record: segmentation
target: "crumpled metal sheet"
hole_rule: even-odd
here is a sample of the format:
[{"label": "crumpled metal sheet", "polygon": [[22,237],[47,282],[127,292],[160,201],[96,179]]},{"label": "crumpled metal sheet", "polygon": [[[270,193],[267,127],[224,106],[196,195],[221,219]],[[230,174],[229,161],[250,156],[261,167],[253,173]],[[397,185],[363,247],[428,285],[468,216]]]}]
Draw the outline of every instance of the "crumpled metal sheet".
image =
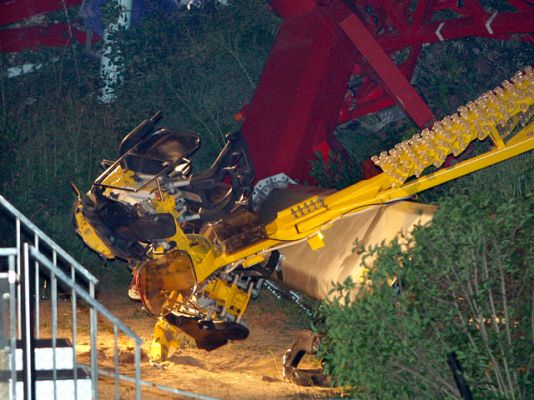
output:
[{"label": "crumpled metal sheet", "polygon": [[[361,283],[365,272],[363,262],[364,254],[353,250],[356,242],[365,247],[375,246],[383,242],[389,243],[401,234],[410,234],[415,225],[428,223],[436,209],[435,206],[406,201],[372,207],[354,215],[346,217],[336,222],[329,228],[322,231],[325,247],[313,252],[305,241],[280,250],[283,256],[281,268],[282,274],[282,283],[313,298],[320,299],[327,298],[334,282],[340,283],[350,276],[354,282]],[[372,266],[372,259],[366,258],[366,263]]]}]

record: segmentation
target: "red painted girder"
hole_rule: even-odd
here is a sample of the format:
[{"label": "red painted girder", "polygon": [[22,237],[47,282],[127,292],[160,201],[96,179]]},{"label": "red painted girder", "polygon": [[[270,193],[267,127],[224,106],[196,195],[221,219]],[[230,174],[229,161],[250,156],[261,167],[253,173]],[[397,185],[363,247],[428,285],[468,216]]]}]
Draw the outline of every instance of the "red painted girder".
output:
[{"label": "red painted girder", "polygon": [[363,76],[362,82],[360,86],[356,92],[355,91],[355,96],[353,105],[357,104],[357,102],[366,102],[373,99],[377,97],[376,91],[380,91],[380,96],[384,91],[381,85],[378,85],[374,82],[367,76]]},{"label": "red painted girder", "polygon": [[290,17],[298,16],[310,11],[315,7],[315,0],[293,0],[289,1],[285,0],[270,0],[269,4],[273,11],[279,16],[284,19]]},{"label": "red painted girder", "polygon": [[[346,97],[338,118],[338,124],[343,124],[365,115],[379,111],[384,108],[390,107],[395,105],[395,101],[379,86],[370,80],[368,76],[362,75],[362,83],[359,88],[354,92],[350,98]],[[412,76],[421,50],[421,46],[414,46],[410,51],[410,53],[406,61],[398,66],[399,69],[406,78],[410,80]],[[353,70],[361,72],[361,66]]]},{"label": "red painted girder", "polygon": [[[43,27],[37,26],[0,30],[0,52],[19,52],[23,50],[30,50],[41,46],[52,47],[62,47],[68,45],[71,40],[69,33],[69,26],[65,23],[57,23]],[[84,43],[86,39],[86,33],[72,28],[72,33],[75,39],[80,43]]]},{"label": "red painted girder", "polygon": [[387,25],[395,27],[398,32],[403,32],[407,31],[411,27],[408,20],[407,9],[410,3],[406,1],[403,5],[402,1],[396,0],[384,0],[383,8],[387,10],[386,19],[391,23]]},{"label": "red painted girder", "polygon": [[478,0],[463,0],[464,2],[464,6],[470,15],[479,23],[485,23],[486,21],[485,17],[487,13],[481,5]]},{"label": "red painted girder", "polygon": [[507,0],[507,2],[518,10],[523,11],[532,11],[532,7],[534,7],[534,3],[533,1],[525,0]]},{"label": "red painted girder", "polygon": [[336,136],[332,133],[328,134],[328,135],[324,141],[320,143],[313,146],[312,150],[314,155],[318,153],[324,162],[325,161],[327,164],[330,159],[330,153],[332,150],[340,154],[346,159],[350,159],[350,155]]},{"label": "red painted girder", "polygon": [[[329,44],[329,40],[342,41],[341,36],[330,33],[353,15],[358,15],[361,23],[375,42],[389,60],[389,66],[382,71],[382,76],[395,69],[408,82],[417,59],[415,52],[404,65],[395,66],[388,54],[408,47],[417,50],[422,44],[468,36],[485,36],[493,38],[506,38],[515,33],[525,33],[522,38],[527,39],[529,33],[534,32],[534,19],[531,12],[507,13],[492,14],[484,11],[476,0],[467,0],[461,8],[458,1],[418,0],[415,12],[408,12],[412,2],[407,0],[360,0],[351,2],[339,0],[297,0],[290,2],[282,0],[273,0],[272,4],[285,17],[280,32],[285,31],[283,41],[278,37],[246,116],[243,130],[250,144],[258,172],[258,178],[282,171],[296,178],[306,178],[308,169],[308,161],[313,155],[313,149],[327,153],[327,147],[320,142],[333,140],[332,114],[351,109],[343,106],[343,94],[350,76],[350,69],[343,84],[340,74],[345,76],[345,69],[340,69],[338,61],[349,55],[359,64],[361,57],[355,48],[345,48],[344,53]],[[353,74],[360,73],[363,79],[361,88],[366,94],[361,98],[357,89],[356,107],[351,114],[344,113],[346,118],[353,118],[394,105],[394,99],[381,91],[380,85],[376,86],[374,68],[365,65],[353,65]],[[437,9],[450,9],[459,14],[457,18],[445,21],[432,21],[432,17]],[[359,6],[372,5],[377,16],[383,16],[382,20],[367,15]],[[321,58],[328,54],[331,59],[326,62]],[[388,87],[389,91],[397,90],[397,98],[400,89]],[[372,49],[369,53],[380,61]],[[346,105],[352,105],[350,98]],[[402,15],[407,16],[403,22]]]},{"label": "red painted girder", "polygon": [[83,0],[10,0],[0,3],[0,25],[5,25],[17,22],[35,15],[60,10],[63,8],[81,4]]},{"label": "red painted girder", "polygon": [[257,179],[284,172],[297,179],[307,179],[311,160],[314,154],[314,147],[324,141],[334,130],[357,53],[353,45],[337,24],[327,16],[318,11],[316,7],[311,11],[284,19],[264,69],[253,99],[247,108],[245,120],[242,128],[257,172]]},{"label": "red painted girder", "polygon": [[341,27],[363,56],[384,83],[387,88],[406,111],[418,126],[422,127],[429,123],[433,120],[433,114],[427,104],[417,93],[413,87],[393,62],[390,57],[370,33],[359,18],[354,13],[343,20],[340,24]]},{"label": "red painted girder", "polygon": [[406,78],[410,80],[412,76],[416,66],[422,47],[423,46],[415,46],[411,48],[407,60],[400,65],[399,68],[403,73]]},{"label": "red painted girder", "polygon": [[428,1],[426,0],[418,0],[416,8],[411,17],[412,21],[412,27],[419,27],[426,19],[430,19],[432,10]]},{"label": "red painted girder", "polygon": [[[375,106],[368,107],[366,99],[366,94],[369,90],[368,86],[370,82],[366,75],[362,75],[363,82],[360,88],[355,95],[357,100],[352,104],[345,104],[341,111],[338,122],[341,124],[363,115],[362,108],[368,110],[375,110]],[[466,30],[467,21],[470,20],[472,24],[474,19],[478,25],[478,32],[481,26],[485,27],[483,33],[488,37],[495,38],[508,38],[507,35],[502,33],[490,35],[487,31],[486,22],[491,15],[483,10],[483,8],[474,0],[466,0],[464,12],[467,11],[477,18],[462,17],[461,27],[464,34],[471,32]],[[412,28],[417,30],[417,25],[422,22],[424,18],[433,13],[431,2],[420,1],[413,17],[414,24]],[[413,49],[406,63],[399,66],[405,77],[409,80],[412,75],[420,48],[420,44],[418,44],[419,50],[414,54]],[[534,27],[530,26],[531,18],[525,18],[524,13],[522,17],[518,19],[519,23],[527,22],[529,24],[526,28],[509,22],[507,28],[514,30],[519,30],[534,31]],[[413,42],[411,38],[416,36],[412,33],[397,36],[402,40],[403,36],[410,38],[400,44],[403,44],[387,50],[391,52],[398,50]],[[430,25],[433,35],[429,40],[437,41],[440,38],[434,33],[441,23],[438,21]],[[499,19],[499,24],[497,31],[505,32],[503,23],[507,22],[507,16],[503,19]],[[353,75],[359,75],[362,71],[361,66],[357,63],[354,68]],[[523,35],[522,39],[529,42],[532,41],[532,35]],[[378,42],[384,46],[384,40],[390,39],[378,38]],[[506,13],[513,15],[514,19],[518,16],[518,13]],[[449,28],[444,25],[439,33],[443,34],[444,28]],[[490,24],[490,29],[494,27],[495,21]],[[350,108],[355,108],[351,112]]]},{"label": "red painted girder", "polygon": [[[498,35],[527,34],[534,32],[534,12],[520,12],[516,13],[497,13],[492,21],[488,21],[493,15],[487,12],[483,23],[479,23],[473,17],[464,17],[443,21],[436,21],[422,25],[418,30],[406,34],[392,35],[385,35],[376,39],[383,48],[387,52],[401,49],[410,46],[436,42],[441,41],[440,35],[445,40],[456,39],[471,36],[479,36],[492,38]],[[487,22],[491,22],[488,28],[494,32],[488,31]],[[438,29],[442,23],[441,29]]]}]

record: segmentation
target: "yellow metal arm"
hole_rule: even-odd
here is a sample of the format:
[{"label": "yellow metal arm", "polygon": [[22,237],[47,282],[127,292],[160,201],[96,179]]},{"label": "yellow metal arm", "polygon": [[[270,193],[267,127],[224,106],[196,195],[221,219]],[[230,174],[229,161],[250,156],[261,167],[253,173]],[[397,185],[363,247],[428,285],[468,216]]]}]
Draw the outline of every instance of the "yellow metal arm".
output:
[{"label": "yellow metal arm", "polygon": [[[240,323],[252,296],[253,284],[249,279],[246,269],[265,260],[264,255],[282,247],[306,239],[313,251],[324,246],[321,232],[341,218],[373,206],[399,200],[534,149],[534,124],[531,120],[534,113],[534,72],[529,68],[484,95],[422,132],[372,159],[384,172],[377,176],[360,182],[326,197],[313,196],[278,213],[274,221],[265,226],[254,226],[260,234],[241,248],[225,246],[215,230],[197,234],[185,234],[178,225],[176,234],[167,240],[175,243],[170,251],[152,252],[153,259],[140,266],[137,275],[139,289],[149,301],[144,304],[161,305],[162,313],[154,305],[152,312],[161,316],[171,312],[208,321]],[[170,348],[176,346],[177,329],[164,319],[160,319],[155,329],[152,356],[157,359],[165,359]],[[448,167],[430,173],[429,167],[440,168],[449,155],[459,156],[470,143],[477,140],[491,140],[491,150]],[[174,197],[165,194],[153,202],[159,212],[170,212],[178,220]],[[188,290],[192,293],[184,303]],[[265,267],[266,274],[273,271]],[[246,235],[249,231],[245,230],[240,235]]]},{"label": "yellow metal arm", "polygon": [[[432,129],[426,129],[412,138],[397,145],[391,150],[372,159],[385,172],[377,176],[357,183],[325,198],[313,197],[280,212],[275,220],[265,227],[268,239],[249,246],[233,254],[222,253],[208,265],[201,265],[202,279],[225,265],[245,260],[249,257],[269,251],[288,242],[308,239],[313,248],[320,248],[320,237],[316,234],[338,218],[374,205],[386,203],[404,198],[534,149],[534,123],[530,122],[534,113],[534,71],[529,67],[495,89],[485,93],[476,100],[458,109],[458,112],[435,123]],[[492,150],[436,172],[422,175],[430,165],[439,168],[449,154],[459,156],[474,139],[483,140],[491,138],[493,145]]]},{"label": "yellow metal arm", "polygon": [[[496,149],[502,149],[506,147],[504,141],[511,128],[509,121],[515,121],[512,117],[519,115],[523,121],[528,121],[532,115],[532,106],[534,86],[532,68],[517,74],[510,81],[504,81],[501,86],[492,91],[486,92],[475,101],[459,108],[458,112],[435,123],[431,130],[427,129],[408,140],[396,145],[394,149],[376,156],[372,159],[393,181],[394,188],[400,186],[411,176],[419,177],[426,168],[433,164],[437,169],[441,166],[449,154],[456,156],[462,153],[471,142],[476,139],[483,140],[489,136],[495,145]],[[506,134],[502,138],[499,131],[503,131]]]}]

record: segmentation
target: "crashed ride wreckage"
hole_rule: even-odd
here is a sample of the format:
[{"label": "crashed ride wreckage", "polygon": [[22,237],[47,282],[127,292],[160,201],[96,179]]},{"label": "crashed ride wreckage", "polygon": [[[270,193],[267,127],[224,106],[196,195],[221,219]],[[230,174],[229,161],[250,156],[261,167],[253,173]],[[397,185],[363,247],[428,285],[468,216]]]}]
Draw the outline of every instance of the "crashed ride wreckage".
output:
[{"label": "crashed ride wreckage", "polygon": [[[248,335],[244,315],[251,298],[257,295],[264,280],[269,278],[279,263],[280,253],[289,245],[307,242],[311,250],[336,252],[337,245],[325,243],[323,232],[346,217],[403,200],[427,189],[534,149],[534,74],[530,66],[448,117],[372,159],[385,172],[336,192],[314,194],[312,189],[293,190],[292,202],[286,197],[280,200],[270,198],[262,204],[253,201],[253,170],[241,133],[227,134],[225,147],[208,170],[194,174],[189,158],[200,145],[199,136],[194,133],[155,128],[161,117],[160,113],[142,123],[123,139],[117,161],[103,161],[105,170],[95,181],[87,194],[79,194],[74,210],[77,231],[87,245],[106,258],[126,259],[134,271],[135,282],[146,310],[159,318],[155,328],[151,356],[164,360],[174,343],[172,338],[180,330],[192,336],[200,348],[212,350],[232,340],[245,339]],[[475,139],[489,141],[492,149],[447,168],[439,169],[448,155],[458,156]],[[357,284],[365,284],[366,273],[357,273]],[[427,173],[430,166],[437,168],[435,172]]]}]

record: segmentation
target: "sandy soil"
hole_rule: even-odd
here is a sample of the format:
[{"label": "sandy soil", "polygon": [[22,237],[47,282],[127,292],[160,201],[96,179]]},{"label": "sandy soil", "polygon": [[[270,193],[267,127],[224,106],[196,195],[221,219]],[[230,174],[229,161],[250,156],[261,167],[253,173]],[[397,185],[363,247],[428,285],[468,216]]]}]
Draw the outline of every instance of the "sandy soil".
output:
[{"label": "sandy soil", "polygon": [[[151,382],[219,399],[312,399],[341,398],[340,392],[332,388],[302,387],[283,380],[281,375],[282,355],[307,324],[306,318],[296,305],[276,298],[264,289],[259,299],[252,302],[246,315],[250,334],[246,340],[234,342],[211,352],[197,349],[193,341],[186,336],[181,337],[181,347],[164,363],[157,368],[149,363],[148,354],[155,320],[142,311],[140,303],[132,302],[126,295],[126,289],[100,292],[99,298],[102,303],[145,341],[143,346],[142,379]],[[99,323],[98,348],[100,368],[113,369],[115,352],[113,328],[103,318]],[[81,306],[78,310],[77,351],[80,364],[89,364],[90,353],[87,312]],[[133,348],[129,338],[119,334],[119,373],[133,377]],[[71,337],[70,313],[71,303],[67,301],[59,304],[59,337]],[[143,391],[143,399],[181,399],[186,397],[145,387]],[[113,379],[102,377],[99,381],[100,399],[112,399],[115,392]],[[41,312],[41,328],[44,333],[50,329],[50,311],[44,303]],[[127,383],[119,386],[120,399],[134,399],[133,385]],[[305,366],[312,367],[318,362],[310,358]]]}]

